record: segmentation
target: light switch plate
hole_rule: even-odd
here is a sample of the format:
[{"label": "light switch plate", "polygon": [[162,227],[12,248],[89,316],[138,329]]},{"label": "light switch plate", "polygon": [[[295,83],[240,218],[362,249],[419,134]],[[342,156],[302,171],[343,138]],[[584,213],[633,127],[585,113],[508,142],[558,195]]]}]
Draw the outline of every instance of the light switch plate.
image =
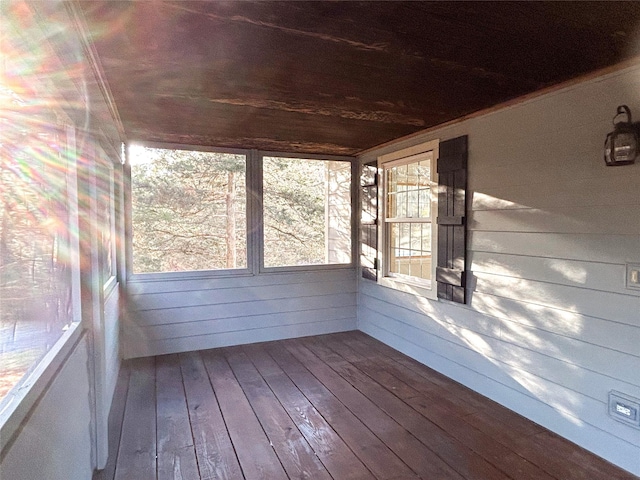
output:
[{"label": "light switch plate", "polygon": [[633,289],[640,290],[640,264],[626,264],[626,289]]}]

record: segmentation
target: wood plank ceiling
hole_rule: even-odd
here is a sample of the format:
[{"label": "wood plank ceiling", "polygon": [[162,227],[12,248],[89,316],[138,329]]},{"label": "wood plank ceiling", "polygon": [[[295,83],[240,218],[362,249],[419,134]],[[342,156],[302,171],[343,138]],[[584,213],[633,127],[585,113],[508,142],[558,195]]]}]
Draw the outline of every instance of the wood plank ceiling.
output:
[{"label": "wood plank ceiling", "polygon": [[254,2],[122,1],[76,2],[84,16],[128,139],[294,152],[350,155],[390,140],[421,130],[636,56],[640,54],[640,2],[410,2],[258,1]]}]

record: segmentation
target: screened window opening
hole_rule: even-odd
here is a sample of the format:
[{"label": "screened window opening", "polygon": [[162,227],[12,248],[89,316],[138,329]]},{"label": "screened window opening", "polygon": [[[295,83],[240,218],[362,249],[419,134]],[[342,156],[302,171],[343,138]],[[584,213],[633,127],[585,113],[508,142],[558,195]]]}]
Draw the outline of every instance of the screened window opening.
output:
[{"label": "screened window opening", "polygon": [[272,157],[264,156],[263,162],[264,267],[339,264],[350,264],[352,247],[351,232],[351,163],[346,161]]},{"label": "screened window opening", "polygon": [[431,171],[433,152],[429,151],[385,165],[384,169],[386,190],[386,213],[385,220],[387,227],[387,272],[388,276],[405,277],[409,279],[432,280],[432,197],[433,193]]},{"label": "screened window opening", "polygon": [[71,233],[78,231],[72,220],[71,192],[74,188],[69,167],[74,155],[68,148],[68,139],[64,129],[56,125],[54,120],[43,117],[33,122],[28,114],[22,112],[18,103],[14,112],[7,112],[9,120],[0,117],[0,202],[2,210],[2,219],[0,223],[0,412],[11,392],[19,387],[23,378],[34,369],[74,322],[74,297],[72,285],[72,270],[77,253]]},{"label": "screened window opening", "polygon": [[133,145],[130,149],[133,247],[133,273],[174,272],[247,268],[246,156],[241,154],[142,147]]}]

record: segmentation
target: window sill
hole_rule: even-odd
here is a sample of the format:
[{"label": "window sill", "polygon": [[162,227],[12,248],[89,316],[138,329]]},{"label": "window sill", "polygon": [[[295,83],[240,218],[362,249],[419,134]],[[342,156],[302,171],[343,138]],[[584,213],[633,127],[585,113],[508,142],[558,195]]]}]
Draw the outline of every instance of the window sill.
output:
[{"label": "window sill", "polygon": [[186,280],[191,279],[195,280],[202,279],[218,278],[240,276],[250,276],[254,275],[249,268],[239,268],[237,269],[211,270],[183,271],[173,272],[136,273],[128,275],[127,282],[134,282],[157,281],[178,280]]},{"label": "window sill", "polygon": [[289,266],[267,267],[262,267],[260,271],[261,274],[289,273],[306,272],[329,270],[343,270],[354,269],[355,267],[353,263],[345,264],[317,264],[301,265]]},{"label": "window sill", "polygon": [[45,392],[48,386],[53,379],[77,344],[82,334],[83,329],[78,321],[71,325],[45,355],[32,372],[22,379],[15,389],[11,391],[3,401],[0,413],[0,455],[12,441],[14,436],[22,426],[34,406]]},{"label": "window sill", "polygon": [[412,282],[407,280],[390,277],[383,277],[378,280],[378,284],[385,287],[433,300],[437,300],[437,294],[436,283],[429,281],[429,284],[425,283]]},{"label": "window sill", "polygon": [[115,275],[110,277],[104,285],[103,288],[103,293],[105,298],[108,298],[113,292],[117,286],[118,284],[117,278]]}]

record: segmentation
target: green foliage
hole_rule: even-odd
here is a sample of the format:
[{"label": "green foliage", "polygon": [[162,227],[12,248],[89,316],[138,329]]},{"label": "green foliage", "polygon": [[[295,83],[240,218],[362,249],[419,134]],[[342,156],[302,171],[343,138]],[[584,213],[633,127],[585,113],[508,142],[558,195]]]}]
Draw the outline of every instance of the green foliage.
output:
[{"label": "green foliage", "polygon": [[[246,221],[246,172],[245,157],[241,155],[188,151],[149,149],[144,148],[132,166],[132,197],[134,272],[162,272],[245,267],[247,262]],[[265,266],[283,266],[327,263],[328,173],[329,161],[265,157],[263,167],[264,256]]]},{"label": "green foliage", "polygon": [[325,263],[325,209],[326,187],[326,162],[283,158],[266,157],[263,164],[264,196],[265,266],[297,265]]},{"label": "green foliage", "polygon": [[[236,258],[231,268],[246,266],[246,224],[245,157],[240,155],[174,150],[143,149],[144,162],[136,163],[132,166],[132,196],[134,273],[180,271],[227,268],[229,259]],[[227,233],[228,224],[233,225],[235,242],[230,242]],[[227,215],[229,203],[231,207],[232,218]]]}]

